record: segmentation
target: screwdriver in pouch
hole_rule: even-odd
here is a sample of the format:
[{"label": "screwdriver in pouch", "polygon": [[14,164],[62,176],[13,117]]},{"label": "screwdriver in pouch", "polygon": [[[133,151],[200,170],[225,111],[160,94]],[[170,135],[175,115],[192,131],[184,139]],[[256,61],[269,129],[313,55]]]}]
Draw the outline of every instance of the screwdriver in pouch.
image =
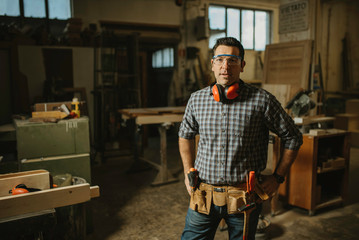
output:
[{"label": "screwdriver in pouch", "polygon": [[198,174],[199,175],[198,171],[194,168],[190,168],[190,169],[187,173],[188,178],[190,187],[192,188],[192,192],[193,191],[197,188],[199,176],[198,178]]}]

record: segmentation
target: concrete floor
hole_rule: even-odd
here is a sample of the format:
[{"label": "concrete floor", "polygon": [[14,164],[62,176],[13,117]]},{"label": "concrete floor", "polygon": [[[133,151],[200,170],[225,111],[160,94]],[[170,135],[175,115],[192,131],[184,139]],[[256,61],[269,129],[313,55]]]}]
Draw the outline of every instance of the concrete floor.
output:
[{"label": "concrete floor", "polygon": [[[131,240],[161,240],[180,239],[184,224],[189,198],[184,186],[180,158],[177,146],[177,139],[169,137],[168,142],[168,154],[169,168],[177,174],[178,182],[152,188],[151,184],[157,175],[157,171],[152,168],[134,173],[127,173],[133,165],[133,158],[126,157],[109,158],[106,163],[93,166],[92,175],[92,185],[100,185],[101,197],[91,200],[93,216],[93,230],[88,239],[95,240],[118,240],[122,239]],[[333,207],[317,211],[315,216],[309,216],[307,211],[294,207],[280,207],[277,216],[271,217],[268,202],[264,206],[263,214],[271,223],[264,234],[257,234],[257,239],[276,239],[280,240],[301,239],[342,239],[359,239],[359,192],[356,188],[359,184],[359,148],[351,148],[349,191],[348,198],[344,206]],[[159,161],[159,149],[156,140],[151,141],[145,152],[145,158]],[[227,232],[218,230],[215,239],[220,240],[228,239]],[[135,166],[139,170],[144,165],[140,164]]]}]

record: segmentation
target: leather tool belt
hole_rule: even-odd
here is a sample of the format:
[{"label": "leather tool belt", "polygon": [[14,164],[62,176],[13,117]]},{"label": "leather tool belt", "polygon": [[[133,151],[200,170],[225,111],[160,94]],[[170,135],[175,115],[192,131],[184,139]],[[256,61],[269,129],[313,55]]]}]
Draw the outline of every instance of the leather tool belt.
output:
[{"label": "leather tool belt", "polygon": [[249,199],[253,199],[255,198],[260,201],[266,200],[269,198],[267,194],[266,195],[258,183],[255,187],[255,194],[254,192],[248,197],[246,183],[239,184],[235,186],[230,186],[226,185],[220,186],[207,184],[202,182],[196,190],[191,193],[190,208],[195,211],[209,215],[212,202],[217,206],[222,206],[227,205],[227,210],[228,214],[233,214],[242,213],[237,209],[248,203]]}]

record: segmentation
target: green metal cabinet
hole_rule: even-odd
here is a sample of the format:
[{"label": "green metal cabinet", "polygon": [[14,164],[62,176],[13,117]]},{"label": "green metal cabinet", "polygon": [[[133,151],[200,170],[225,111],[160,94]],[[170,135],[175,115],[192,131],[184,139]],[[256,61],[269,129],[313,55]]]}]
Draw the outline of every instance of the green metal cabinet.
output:
[{"label": "green metal cabinet", "polygon": [[86,153],[86,154],[69,155],[63,156],[51,157],[36,159],[27,160],[20,163],[20,171],[26,171],[39,169],[43,169],[49,171],[52,176],[68,173],[74,176],[84,178],[87,182],[91,184],[90,154]]},{"label": "green metal cabinet", "polygon": [[45,123],[31,122],[28,120],[15,120],[16,133],[18,157],[19,160],[45,157],[66,155],[87,153],[91,152],[90,151],[89,121],[87,117],[82,117],[77,119],[61,120],[56,123]]}]

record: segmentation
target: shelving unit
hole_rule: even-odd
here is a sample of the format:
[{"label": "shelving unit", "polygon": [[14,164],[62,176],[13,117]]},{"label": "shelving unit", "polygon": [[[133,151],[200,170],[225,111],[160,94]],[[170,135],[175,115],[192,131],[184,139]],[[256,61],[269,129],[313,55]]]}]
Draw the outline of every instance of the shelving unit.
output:
[{"label": "shelving unit", "polygon": [[297,158],[293,164],[288,175],[285,183],[280,187],[279,192],[280,196],[286,198],[288,204],[309,210],[309,215],[313,215],[316,210],[333,205],[343,204],[346,196],[348,181],[348,175],[350,148],[349,141],[349,133],[345,131],[335,130],[324,135],[316,136],[305,134],[303,136],[303,144],[298,153]]},{"label": "shelving unit", "polygon": [[139,51],[138,34],[134,34],[126,36],[115,35],[112,31],[108,31],[104,30],[100,38],[100,45],[94,48],[94,61],[95,65],[94,80],[94,109],[95,117],[94,132],[95,148],[101,155],[101,161],[104,162],[106,157],[105,153],[113,150],[117,150],[115,146],[120,134],[119,133],[120,117],[117,109],[141,107],[141,92],[138,57]]}]

